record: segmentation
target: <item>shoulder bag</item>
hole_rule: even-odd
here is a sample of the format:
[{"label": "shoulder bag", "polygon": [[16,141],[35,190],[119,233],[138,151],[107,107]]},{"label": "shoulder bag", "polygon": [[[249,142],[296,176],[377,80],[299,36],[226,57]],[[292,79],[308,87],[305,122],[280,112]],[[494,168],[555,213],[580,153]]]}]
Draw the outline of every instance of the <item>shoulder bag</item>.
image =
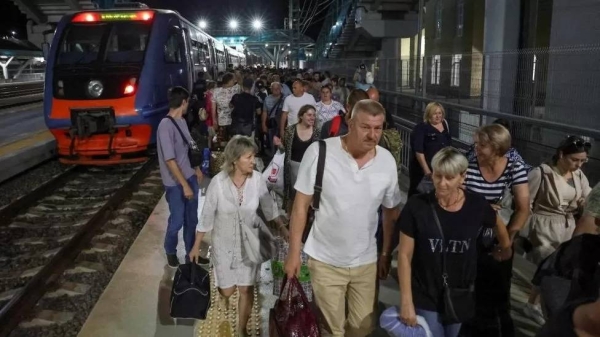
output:
[{"label": "shoulder bag", "polygon": [[188,155],[190,163],[192,168],[201,167],[203,159],[203,152],[199,148],[196,143],[192,138],[188,139],[174,119],[170,116],[166,116],[175,126],[179,132],[181,136],[183,141],[188,144]]},{"label": "shoulder bag", "polygon": [[[255,214],[254,220],[251,224],[247,224],[242,221],[239,204],[235,195],[230,187],[230,190],[234,196],[235,205],[237,206],[237,218],[240,228],[240,238],[242,246],[242,258],[253,264],[260,264],[273,258],[276,252],[276,244],[275,239],[271,232],[259,216]],[[264,183],[262,179],[258,179],[258,183]]]},{"label": "shoulder bag", "polygon": [[278,124],[277,120],[277,116],[276,112],[274,115],[274,111],[276,111],[283,101],[283,94],[282,96],[277,102],[271,109],[268,114],[267,127],[270,129],[277,128]]},{"label": "shoulder bag", "polygon": [[319,210],[323,179],[325,162],[326,150],[326,144],[324,140],[319,140],[319,151],[317,163],[317,167],[316,178],[314,188],[313,200],[311,205],[308,211],[306,224],[303,232],[302,239],[302,243],[305,243],[309,235],[312,228],[313,223],[315,219],[315,212]]},{"label": "shoulder bag", "polygon": [[[450,287],[448,283],[448,274],[446,264],[447,254],[446,249],[446,242],[439,218],[433,200],[434,198],[432,193],[430,200],[430,205],[436,225],[441,236],[442,242],[442,281],[443,301],[444,311],[441,315],[444,324],[452,324],[464,322],[473,317],[475,308],[474,289],[474,285],[472,284],[467,288]],[[454,309],[458,307],[458,311]]]}]

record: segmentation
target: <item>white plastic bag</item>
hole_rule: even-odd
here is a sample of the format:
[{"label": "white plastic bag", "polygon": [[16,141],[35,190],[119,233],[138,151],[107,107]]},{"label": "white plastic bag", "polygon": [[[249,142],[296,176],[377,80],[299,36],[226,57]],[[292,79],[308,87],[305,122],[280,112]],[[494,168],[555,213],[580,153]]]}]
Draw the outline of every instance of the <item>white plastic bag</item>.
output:
[{"label": "white plastic bag", "polygon": [[267,183],[267,188],[271,191],[273,191],[282,196],[284,192],[284,165],[285,153],[279,150],[275,154],[272,160],[264,171],[262,175],[263,180]]}]

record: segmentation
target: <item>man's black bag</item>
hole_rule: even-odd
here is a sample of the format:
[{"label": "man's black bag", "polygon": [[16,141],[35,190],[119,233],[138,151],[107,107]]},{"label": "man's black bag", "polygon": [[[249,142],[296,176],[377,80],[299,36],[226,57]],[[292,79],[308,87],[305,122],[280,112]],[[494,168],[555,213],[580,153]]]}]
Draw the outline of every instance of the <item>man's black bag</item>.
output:
[{"label": "man's black bag", "polygon": [[171,293],[170,310],[170,314],[172,318],[193,319],[205,319],[210,306],[210,277],[208,272],[198,265],[194,263],[188,263],[179,266],[176,272]]}]

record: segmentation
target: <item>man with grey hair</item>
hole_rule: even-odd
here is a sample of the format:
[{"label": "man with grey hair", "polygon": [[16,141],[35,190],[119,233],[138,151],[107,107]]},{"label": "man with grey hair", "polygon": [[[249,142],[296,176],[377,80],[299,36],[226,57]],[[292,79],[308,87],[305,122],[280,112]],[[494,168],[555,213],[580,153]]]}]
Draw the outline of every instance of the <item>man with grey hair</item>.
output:
[{"label": "man with grey hair", "polygon": [[[382,134],[385,118],[385,110],[378,102],[367,99],[358,102],[353,109],[348,134],[342,137],[334,137],[324,140],[326,151],[319,208],[304,247],[304,252],[310,257],[308,263],[315,302],[324,318],[324,333],[328,336],[368,336],[373,331],[377,276],[382,278],[388,275],[392,233],[401,200],[395,160],[387,150],[377,145]],[[315,189],[318,155],[320,143],[316,142],[308,147],[301,162],[295,187],[297,192],[291,214],[290,233],[290,249],[285,265],[285,272],[289,279],[299,274],[301,264],[300,257],[301,241],[306,224],[308,209],[312,202]],[[383,249],[379,260],[375,235],[377,228],[377,209],[383,205],[383,224],[384,232]],[[347,298],[347,320],[345,302]]]},{"label": "man with grey hair", "polygon": [[261,120],[263,134],[267,137],[266,141],[271,152],[269,155],[273,155],[275,150],[273,143],[273,139],[277,134],[280,128],[282,110],[285,97],[282,92],[282,85],[278,82],[271,82],[271,94],[264,99],[262,111]]}]

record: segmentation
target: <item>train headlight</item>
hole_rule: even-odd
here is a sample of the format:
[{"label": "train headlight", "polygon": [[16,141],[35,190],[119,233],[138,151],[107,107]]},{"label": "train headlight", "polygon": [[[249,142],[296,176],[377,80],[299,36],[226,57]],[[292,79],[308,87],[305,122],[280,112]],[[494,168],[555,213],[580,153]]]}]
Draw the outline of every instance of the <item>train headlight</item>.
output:
[{"label": "train headlight", "polygon": [[100,81],[96,80],[93,80],[89,82],[87,87],[89,95],[92,97],[97,98],[101,96],[103,91],[103,85]]}]

